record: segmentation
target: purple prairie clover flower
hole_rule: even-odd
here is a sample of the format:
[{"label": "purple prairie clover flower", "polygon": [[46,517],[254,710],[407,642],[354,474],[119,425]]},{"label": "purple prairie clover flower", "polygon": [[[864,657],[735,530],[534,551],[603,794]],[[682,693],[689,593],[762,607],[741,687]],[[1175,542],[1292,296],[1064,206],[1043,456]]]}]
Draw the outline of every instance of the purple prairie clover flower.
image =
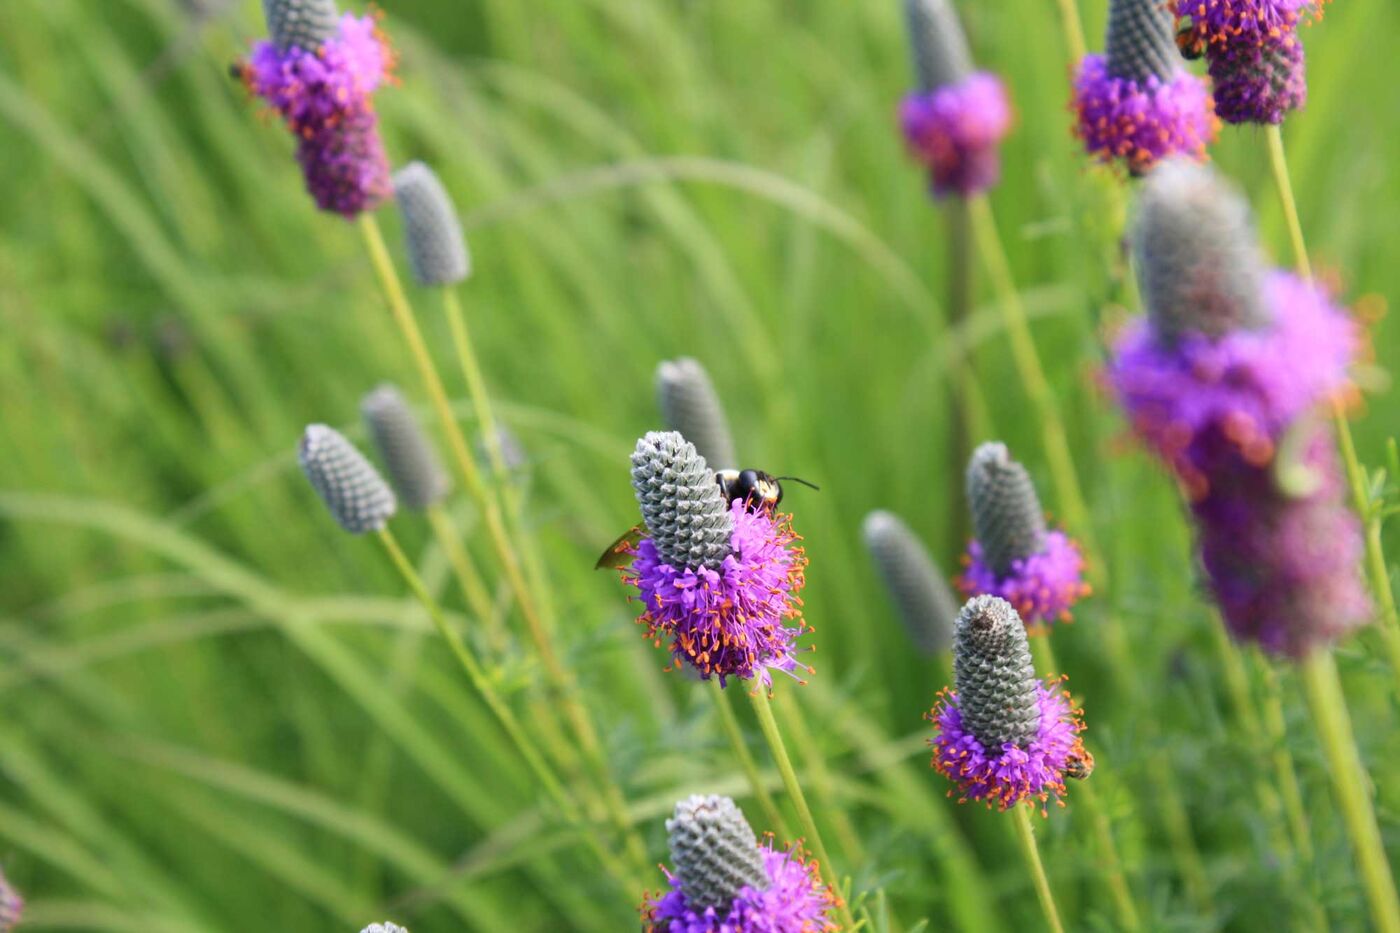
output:
[{"label": "purple prairie clover flower", "polygon": [[788,516],[762,508],[750,509],[743,500],[726,503],[713,472],[691,444],[676,432],[653,432],[640,439],[632,458],[632,480],[642,512],[644,533],[636,544],[622,544],[633,561],[621,571],[624,580],[637,589],[644,609],[638,621],[658,646],[668,641],[673,658],[695,670],[703,680],[718,676],[722,687],[730,677],[755,679],[767,689],[774,669],[796,677],[795,669],[811,670],[795,660],[796,640],[811,629],[801,620],[799,592],[805,583],[806,560]]},{"label": "purple prairie clover flower", "polygon": [[936,198],[954,194],[966,197],[982,192],[995,184],[1000,172],[999,144],[1010,129],[1012,118],[1011,106],[999,77],[987,72],[976,72],[959,82],[928,91],[910,93],[901,104],[899,117],[908,150],[912,156],[929,170],[931,189]]},{"label": "purple prairie clover flower", "polygon": [[1034,486],[1024,467],[1013,459],[1003,443],[985,443],[974,451],[967,468],[967,494],[976,534],[964,559],[965,571],[956,582],[965,598],[989,594],[1010,602],[1034,633],[1050,623],[1070,621],[1072,606],[1091,592],[1084,578],[1084,560],[1076,543],[1061,531],[1048,529]]},{"label": "purple prairie clover flower", "polygon": [[1336,451],[1330,432],[1320,423],[1305,422],[1296,428],[1305,432],[1299,463],[1312,479],[1312,488],[1302,493],[1282,489],[1274,470],[1236,458],[1212,472],[1210,493],[1191,504],[1197,524],[1202,563],[1225,622],[1236,638],[1251,640],[1272,654],[1299,659],[1368,622],[1371,608],[1359,571],[1364,550],[1359,522],[1345,504]]},{"label": "purple prairie clover flower", "polygon": [[8,933],[17,927],[22,917],[24,906],[24,902],[18,891],[10,884],[2,872],[0,872],[0,933]]},{"label": "purple prairie clover flower", "polygon": [[1075,132],[1091,155],[1106,163],[1122,160],[1133,175],[1140,175],[1166,156],[1178,153],[1204,159],[1206,146],[1215,137],[1219,126],[1206,85],[1180,67],[1171,14],[1158,0],[1113,0],[1110,6],[1106,54],[1086,56],[1075,79],[1073,105],[1077,115]]},{"label": "purple prairie clover flower", "polygon": [[761,844],[734,802],[725,796],[694,796],[677,804],[673,818],[666,823],[675,872],[666,871],[670,886],[668,893],[646,896],[641,909],[643,933],[822,933],[837,930],[828,915],[837,898],[822,881],[816,862],[808,860],[799,846],[777,849],[770,835]]},{"label": "purple prairie clover flower", "polygon": [[1305,0],[1175,0],[1174,11],[1184,22],[1185,41],[1207,57],[1209,73],[1214,84],[1216,111],[1221,120],[1231,123],[1280,123],[1287,112],[1301,107],[1307,101],[1303,49],[1296,32],[1304,16],[1320,16],[1321,4]]},{"label": "purple prairie clover flower", "polygon": [[267,18],[275,33],[270,40],[255,43],[249,58],[236,67],[247,88],[279,114],[298,142],[297,156],[310,194],[321,209],[351,218],[385,200],[392,192],[388,161],[381,140],[371,95],[391,74],[394,56],[374,16],[357,17],[348,13],[336,20],[333,31],[311,27],[335,13],[331,0],[266,0]]},{"label": "purple prairie clover flower", "polygon": [[1024,623],[1009,602],[990,595],[971,599],[959,613],[954,642],[954,688],[940,691],[938,704],[926,716],[935,726],[932,766],[953,783],[960,802],[974,799],[1003,810],[1022,803],[1042,808],[1052,798],[1063,806],[1066,777],[1086,778],[1093,763],[1082,742],[1083,718],[1057,680],[1041,681],[1033,669]]}]

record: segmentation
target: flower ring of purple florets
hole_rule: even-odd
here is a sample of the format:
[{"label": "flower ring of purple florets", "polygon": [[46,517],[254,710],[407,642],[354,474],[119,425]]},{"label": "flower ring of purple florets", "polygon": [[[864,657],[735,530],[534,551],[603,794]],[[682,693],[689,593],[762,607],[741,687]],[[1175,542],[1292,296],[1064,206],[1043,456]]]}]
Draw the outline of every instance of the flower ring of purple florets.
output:
[{"label": "flower ring of purple florets", "polygon": [[827,933],[839,929],[827,916],[836,903],[836,895],[822,882],[817,862],[807,859],[799,845],[783,850],[774,850],[770,836],[762,846],[763,867],[771,882],[763,891],[747,885],[741,889],[727,910],[722,911],[712,907],[698,911],[689,906],[678,878],[667,872],[672,889],[663,895],[647,898],[641,908],[644,933]]},{"label": "flower ring of purple florets", "polygon": [[929,741],[934,750],[932,766],[956,785],[960,803],[975,799],[1004,811],[1022,801],[1045,812],[1045,804],[1053,797],[1058,805],[1063,806],[1066,771],[1093,762],[1082,744],[1082,712],[1073,706],[1067,690],[1058,689],[1063,677],[1037,685],[1040,720],[1037,734],[1025,748],[1009,742],[990,753],[975,736],[964,730],[956,692],[946,687],[939,693],[939,702],[925,717],[935,724],[936,735]]},{"label": "flower ring of purple florets", "polygon": [[295,45],[284,50],[271,41],[257,42],[248,61],[237,66],[247,88],[275,109],[298,140],[298,157],[310,192],[320,208],[350,217],[377,205],[392,193],[388,163],[380,137],[371,95],[390,75],[394,62],[393,53],[374,16],[343,15],[338,24],[337,33],[312,51]]},{"label": "flower ring of purple florets", "polygon": [[910,154],[931,171],[931,191],[939,197],[954,193],[967,197],[991,187],[998,180],[1000,163],[997,147],[1009,130],[1012,120],[1011,106],[1000,79],[990,73],[977,72],[957,83],[908,95],[901,104],[899,118]]},{"label": "flower ring of purple florets", "polygon": [[718,568],[677,568],[663,561],[649,537],[636,544],[634,561],[621,572],[625,581],[637,587],[645,610],[638,620],[659,647],[668,638],[674,660],[690,665],[704,680],[717,675],[723,687],[729,677],[757,678],[765,688],[771,686],[771,670],[791,673],[800,666],[794,656],[796,638],[811,629],[801,620],[799,592],[805,582],[806,559],[787,515],[773,516],[767,509],[748,510],[741,499],[731,504],[733,527],[730,553]]},{"label": "flower ring of purple florets", "polygon": [[1062,531],[1050,531],[1045,536],[1045,547],[1035,554],[1013,561],[1006,574],[1000,576],[986,563],[980,542],[973,540],[964,558],[965,570],[956,582],[965,599],[988,594],[1008,601],[1017,611],[1029,630],[1056,622],[1071,621],[1071,609],[1076,602],[1090,594],[1092,588],[1083,578],[1084,560],[1078,545]]},{"label": "flower ring of purple florets", "polygon": [[1179,42],[1192,38],[1208,56],[1224,48],[1266,44],[1285,40],[1307,14],[1320,18],[1322,2],[1311,0],[1175,0],[1171,7],[1178,18],[1184,20],[1187,33]]},{"label": "flower ring of purple florets", "polygon": [[1204,160],[1207,145],[1215,139],[1220,123],[1214,116],[1212,98],[1204,81],[1184,71],[1178,71],[1168,83],[1152,74],[1142,81],[1111,75],[1103,55],[1086,56],[1075,82],[1073,106],[1077,114],[1075,132],[1090,154],[1106,164],[1121,158],[1133,174],[1141,174],[1162,159],[1172,155],[1185,155]]},{"label": "flower ring of purple florets", "polygon": [[1172,346],[1162,344],[1146,319],[1135,321],[1120,335],[1107,376],[1139,436],[1173,468],[1193,500],[1209,492],[1208,476],[1221,464],[1221,457],[1239,455],[1256,467],[1272,462],[1281,435],[1298,417],[1328,398],[1339,398],[1354,391],[1346,371],[1364,343],[1360,327],[1333,302],[1326,289],[1287,272],[1275,271],[1265,280],[1266,300],[1273,312],[1274,324],[1263,330],[1237,329],[1216,340],[1188,331]]}]

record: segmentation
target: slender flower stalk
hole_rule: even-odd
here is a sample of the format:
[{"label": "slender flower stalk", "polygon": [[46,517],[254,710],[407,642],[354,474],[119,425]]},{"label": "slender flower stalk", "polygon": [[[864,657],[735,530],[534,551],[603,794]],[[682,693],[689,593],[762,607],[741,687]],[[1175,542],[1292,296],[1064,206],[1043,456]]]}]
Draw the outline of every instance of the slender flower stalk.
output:
[{"label": "slender flower stalk", "polygon": [[770,834],[762,844],[732,799],[713,796],[693,796],[679,802],[666,826],[674,872],[666,871],[671,889],[665,894],[647,895],[642,906],[643,933],[749,933],[819,933],[838,930],[829,917],[838,897],[822,883],[816,864],[807,861],[799,846],[777,849]]},{"label": "slender flower stalk", "polygon": [[1019,843],[1031,874],[1037,897],[1049,927],[1053,933],[1063,933],[1063,927],[1037,845],[1029,811],[1024,808],[1014,808],[1013,819]]},{"label": "slender flower stalk", "polygon": [[711,697],[721,722],[721,726],[750,785],[750,789],[763,811],[765,818],[774,831],[786,838],[791,836],[784,819],[759,771],[758,766],[746,743],[738,720],[730,704],[729,694],[724,691],[717,679],[711,679],[707,691]]}]

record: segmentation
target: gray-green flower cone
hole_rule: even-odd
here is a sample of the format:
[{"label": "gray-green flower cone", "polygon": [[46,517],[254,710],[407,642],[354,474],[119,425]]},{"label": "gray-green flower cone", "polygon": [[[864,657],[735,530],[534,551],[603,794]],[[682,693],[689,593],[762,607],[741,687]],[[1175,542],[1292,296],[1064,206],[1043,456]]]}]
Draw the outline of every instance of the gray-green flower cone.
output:
[{"label": "gray-green flower cone", "polygon": [[1139,212],[1132,232],[1134,257],[1144,305],[1157,335],[1171,341],[1184,331],[1194,331],[1216,338],[1236,329],[1265,327],[1270,319],[1263,297],[1264,262],[1252,227],[1248,205],[1242,195],[1211,168],[1179,157],[1160,164],[1144,181]]},{"label": "gray-green flower cone", "polygon": [[275,45],[283,51],[295,46],[307,51],[313,51],[319,48],[323,42],[337,33],[339,14],[334,0],[263,0],[262,4],[269,35]]},{"label": "gray-green flower cone", "polygon": [[988,750],[1000,749],[1007,741],[1023,747],[1037,734],[1040,722],[1037,681],[1022,619],[1011,605],[998,597],[978,596],[968,601],[959,614],[954,637],[954,676],[958,705],[964,727]]},{"label": "gray-green flower cone", "polygon": [[911,640],[920,651],[929,655],[943,652],[951,646],[958,607],[948,586],[926,549],[903,521],[889,511],[873,511],[866,516],[862,527],[864,540],[894,602]]},{"label": "gray-green flower cone", "polygon": [[391,922],[386,922],[372,924],[361,931],[361,933],[410,933],[407,929]]},{"label": "gray-green flower cone", "polygon": [[298,448],[298,458],[304,473],[335,519],[345,530],[355,534],[381,530],[395,513],[397,505],[394,493],[371,464],[343,435],[326,425],[314,424],[307,427]]},{"label": "gray-green flower cone", "polygon": [[906,25],[909,33],[915,68],[920,90],[929,91],[961,81],[972,72],[972,59],[961,24],[950,0],[905,0]]},{"label": "gray-green flower cone", "polygon": [[451,489],[451,482],[432,444],[411,408],[396,387],[385,383],[361,399],[361,412],[392,485],[404,507],[413,510],[424,510],[439,503]]},{"label": "gray-green flower cone", "polygon": [[720,909],[730,904],[743,887],[748,886],[761,890],[768,887],[769,881],[756,835],[733,800],[727,797],[696,795],[677,803],[673,817],[666,822],[672,860],[687,903],[698,912],[710,907]]},{"label": "gray-green flower cone", "polygon": [[658,404],[667,427],[679,433],[693,444],[708,464],[717,469],[739,468],[734,442],[722,404],[706,371],[699,362],[684,356],[675,360],[661,362],[657,368],[655,381]]},{"label": "gray-green flower cone", "polygon": [[988,442],[979,446],[971,456],[966,475],[966,490],[977,540],[981,546],[984,560],[998,576],[1005,576],[1013,562],[1043,551],[1046,543],[1045,517],[1029,474],[1022,465],[1012,459],[1005,445],[998,442]]},{"label": "gray-green flower cone", "polygon": [[1180,56],[1175,40],[1175,19],[1164,0],[1111,0],[1106,40],[1106,65],[1110,75],[1142,82],[1152,75],[1165,82],[1171,80],[1179,68]]},{"label": "gray-green flower cone", "polygon": [[676,568],[716,568],[730,552],[733,523],[713,471],[691,443],[676,432],[650,432],[638,441],[632,457],[632,482],[646,527],[662,559]]},{"label": "gray-green flower cone", "polygon": [[424,163],[414,161],[403,167],[393,177],[395,199],[403,218],[406,249],[415,280],[422,286],[442,286],[455,284],[466,279],[470,273],[470,259],[459,220],[449,194],[436,174]]}]

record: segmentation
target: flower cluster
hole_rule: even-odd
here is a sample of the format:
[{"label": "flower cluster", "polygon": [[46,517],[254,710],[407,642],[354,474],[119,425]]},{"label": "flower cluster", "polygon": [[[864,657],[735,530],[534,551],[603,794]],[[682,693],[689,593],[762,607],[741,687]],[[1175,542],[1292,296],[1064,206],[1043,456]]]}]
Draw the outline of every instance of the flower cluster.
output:
[{"label": "flower cluster", "polygon": [[[381,203],[392,191],[388,162],[381,140],[371,95],[389,77],[394,57],[373,16],[343,15],[328,34],[303,28],[256,43],[249,58],[237,67],[246,87],[277,111],[298,141],[297,157],[309,191],[320,208],[350,218]],[[281,8],[324,7],[334,13],[330,0],[282,0],[269,4],[269,26],[280,27],[292,14]]]},{"label": "flower cluster", "polygon": [[967,472],[967,493],[976,533],[964,559],[965,571],[956,581],[965,598],[982,595],[995,596],[1010,602],[1032,630],[1059,621],[1070,621],[1072,606],[1091,592],[1084,578],[1084,560],[1076,543],[1060,530],[1049,530],[1031,479],[1022,465],[1012,459],[1004,443],[985,443],[972,453]]},{"label": "flower cluster", "polygon": [[828,915],[837,898],[821,879],[816,862],[808,860],[799,845],[780,850],[768,836],[761,845],[739,810],[728,797],[694,797],[680,802],[667,826],[675,873],[667,871],[670,891],[645,898],[641,910],[644,933],[820,933],[837,930]]},{"label": "flower cluster", "polygon": [[1202,159],[1219,126],[1206,85],[1179,66],[1173,34],[1173,18],[1158,0],[1113,0],[1110,9],[1106,55],[1086,55],[1075,80],[1073,105],[1077,115],[1075,131],[1089,153],[1105,163],[1122,160],[1132,174],[1141,174],[1169,155],[1187,155]]},{"label": "flower cluster", "polygon": [[795,640],[809,630],[801,618],[799,593],[805,582],[806,559],[788,517],[738,500],[726,504],[713,472],[691,444],[675,432],[653,432],[639,440],[633,459],[632,477],[647,533],[634,545],[625,545],[633,559],[622,571],[623,579],[637,588],[644,610],[638,620],[658,645],[669,639],[672,656],[705,678],[718,677],[722,687],[730,677],[754,679],[769,688],[773,670],[791,674],[800,666],[795,657]]},{"label": "flower cluster", "polygon": [[1039,681],[1032,665],[1023,622],[1009,602],[984,595],[968,601],[957,621],[954,646],[955,689],[940,691],[938,704],[926,716],[935,725],[932,765],[956,785],[959,801],[978,800],[1003,810],[1022,802],[1041,807],[1052,797],[1059,803],[1066,794],[1065,777],[1087,777],[1087,763],[1091,761],[1082,744],[1083,719],[1057,681]]},{"label": "flower cluster", "polygon": [[966,197],[983,191],[995,184],[1001,171],[998,145],[1010,129],[1013,114],[1000,78],[988,72],[977,72],[958,82],[929,91],[910,93],[900,106],[900,123],[910,154],[930,170],[931,190],[939,197],[955,194]]},{"label": "flower cluster", "polygon": [[1202,167],[1178,163],[1158,169],[1147,183],[1134,240],[1147,317],[1130,325],[1117,341],[1108,376],[1138,435],[1175,472],[1190,499],[1203,565],[1229,629],[1274,653],[1298,658],[1365,622],[1369,608],[1356,568],[1362,542],[1358,522],[1344,505],[1329,433],[1314,413],[1324,403],[1352,390],[1346,370],[1362,346],[1362,334],[1321,287],[1280,271],[1265,273],[1255,249],[1214,249],[1231,240],[1253,243],[1241,197]]},{"label": "flower cluster", "polygon": [[1279,124],[1287,113],[1301,107],[1306,101],[1304,54],[1296,29],[1304,17],[1319,10],[1314,0],[1175,0],[1174,12],[1185,21],[1184,32],[1187,43],[1205,54],[1214,87],[1216,112],[1225,122]]}]

